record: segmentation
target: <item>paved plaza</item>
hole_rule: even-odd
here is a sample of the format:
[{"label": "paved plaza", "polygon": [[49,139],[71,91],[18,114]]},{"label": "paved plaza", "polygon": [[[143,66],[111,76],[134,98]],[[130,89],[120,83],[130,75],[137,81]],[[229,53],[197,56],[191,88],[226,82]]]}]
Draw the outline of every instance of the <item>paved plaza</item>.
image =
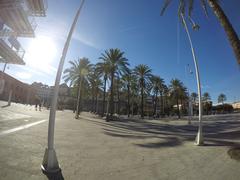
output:
[{"label": "paved plaza", "polygon": [[[148,180],[156,180],[163,179],[174,180],[178,179],[187,180],[197,179],[202,180],[238,180],[240,176],[240,162],[230,158],[227,152],[231,147],[240,145],[240,114],[210,116],[204,117],[204,128],[205,146],[196,146],[193,144],[197,130],[197,120],[192,121],[192,125],[188,125],[187,120],[167,119],[153,120],[145,119],[143,120],[136,118],[130,120],[122,118],[118,121],[106,122],[100,118],[89,113],[83,112],[78,120],[74,119],[74,114],[70,111],[66,110],[57,112],[55,132],[55,147],[64,179],[69,180]],[[47,142],[47,137],[48,119],[49,111],[45,109],[40,112],[35,110],[34,106],[28,106],[14,103],[10,106],[5,106],[6,102],[0,102],[0,145],[0,180],[46,180],[47,178],[42,174],[40,166],[42,161]]]}]

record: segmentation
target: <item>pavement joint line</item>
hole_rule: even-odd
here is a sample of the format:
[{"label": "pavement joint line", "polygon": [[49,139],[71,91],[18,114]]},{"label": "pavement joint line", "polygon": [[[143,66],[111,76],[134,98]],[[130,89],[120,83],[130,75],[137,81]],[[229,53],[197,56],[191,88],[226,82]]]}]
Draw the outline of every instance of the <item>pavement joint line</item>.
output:
[{"label": "pavement joint line", "polygon": [[26,129],[39,124],[47,121],[45,118],[44,120],[36,121],[38,122],[31,123],[24,125],[14,128],[0,132],[0,136],[4,136],[18,131]]}]

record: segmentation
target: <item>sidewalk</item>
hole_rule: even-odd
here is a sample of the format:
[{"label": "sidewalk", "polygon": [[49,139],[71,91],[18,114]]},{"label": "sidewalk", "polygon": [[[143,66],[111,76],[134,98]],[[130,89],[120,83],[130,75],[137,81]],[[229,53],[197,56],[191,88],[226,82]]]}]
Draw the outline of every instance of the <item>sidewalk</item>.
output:
[{"label": "sidewalk", "polygon": [[[229,124],[222,120],[218,121],[211,121],[203,128],[206,133],[206,146],[199,147],[193,145],[197,127],[188,125],[184,120],[176,124],[175,121],[150,121],[144,120],[140,122],[134,121],[124,121],[106,122],[88,113],[82,113],[80,120],[74,120],[74,114],[70,111],[59,111],[57,114],[55,141],[55,146],[59,163],[62,169],[63,176],[67,180],[122,180],[126,179],[137,180],[168,179],[174,180],[178,179],[187,180],[185,179],[234,180],[240,179],[240,162],[234,160],[229,157],[227,153],[230,145],[238,145],[240,137],[239,129],[235,129],[240,126],[240,116]],[[41,173],[40,166],[47,143],[47,128],[48,124],[47,121],[37,125],[8,135],[0,138],[0,180],[43,180],[48,179]],[[15,111],[29,116],[37,121],[41,119],[48,118],[49,111],[36,112],[32,110],[22,112],[24,106],[16,106],[4,108],[4,110]]]}]

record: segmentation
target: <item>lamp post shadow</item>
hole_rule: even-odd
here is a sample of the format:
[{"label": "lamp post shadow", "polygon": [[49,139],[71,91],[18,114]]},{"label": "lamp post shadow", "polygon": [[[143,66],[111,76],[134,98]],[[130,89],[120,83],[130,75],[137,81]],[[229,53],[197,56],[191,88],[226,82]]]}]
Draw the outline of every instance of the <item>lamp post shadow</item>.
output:
[{"label": "lamp post shadow", "polygon": [[42,170],[43,174],[50,180],[64,180],[63,173],[62,175],[62,171],[60,168],[59,170],[55,172],[50,172],[52,173],[48,172]]}]

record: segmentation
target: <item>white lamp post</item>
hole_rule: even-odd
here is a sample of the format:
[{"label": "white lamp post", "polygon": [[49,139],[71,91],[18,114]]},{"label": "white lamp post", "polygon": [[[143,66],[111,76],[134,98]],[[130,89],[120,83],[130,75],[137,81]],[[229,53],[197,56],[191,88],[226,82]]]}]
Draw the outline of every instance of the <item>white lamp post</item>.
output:
[{"label": "white lamp post", "polygon": [[[192,42],[188,28],[183,14],[181,12],[181,17],[183,21],[184,26],[188,37],[191,48],[193,58],[194,62],[196,75],[197,83],[198,92],[199,104],[199,121],[198,132],[196,137],[196,141],[195,144],[198,145],[203,145],[204,143],[204,141],[202,131],[202,107],[201,92],[201,88],[200,79],[198,63],[196,58],[195,53]],[[200,28],[198,26],[194,24],[193,29],[196,29]]]},{"label": "white lamp post", "polygon": [[54,136],[55,118],[57,106],[57,102],[59,89],[59,85],[63,68],[64,63],[67,52],[70,42],[72,35],[78,19],[79,15],[84,3],[84,0],[82,0],[81,4],[76,14],[72,25],[66,41],[63,49],[62,54],[58,68],[58,69],[55,82],[53,97],[52,99],[50,113],[49,117],[48,136],[48,148],[46,148],[43,160],[41,167],[43,172],[46,173],[55,173],[60,171],[61,170],[58,163],[56,154],[54,148]]}]

